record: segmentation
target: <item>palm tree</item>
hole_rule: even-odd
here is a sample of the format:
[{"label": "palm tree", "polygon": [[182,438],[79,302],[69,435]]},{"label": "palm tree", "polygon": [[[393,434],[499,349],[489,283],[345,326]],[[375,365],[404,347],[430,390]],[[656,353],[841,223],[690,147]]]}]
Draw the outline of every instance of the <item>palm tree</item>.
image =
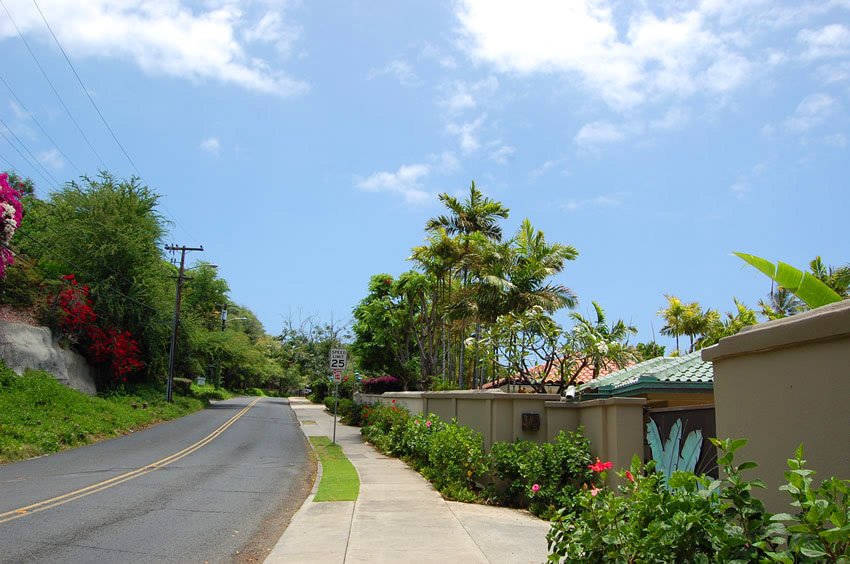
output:
[{"label": "palm tree", "polygon": [[809,263],[810,272],[818,279],[839,294],[842,298],[846,298],[850,297],[850,264],[839,267],[826,266],[819,255]]},{"label": "palm tree", "polygon": [[682,320],[682,333],[688,336],[690,340],[689,352],[695,351],[695,341],[698,336],[707,336],[721,324],[719,313],[715,310],[711,309],[703,310],[698,302],[692,302],[685,305]]},{"label": "palm tree", "polygon": [[679,336],[684,334],[684,326],[685,306],[678,297],[670,295],[664,295],[668,302],[668,307],[661,310],[657,313],[662,316],[666,324],[660,331],[662,335],[671,336],[675,338],[677,351],[679,351]]},{"label": "palm tree", "polygon": [[[593,301],[596,320],[591,320],[574,311],[570,316],[576,323],[572,333],[574,344],[574,355],[581,357],[584,365],[593,367],[593,379],[598,377],[602,369],[607,368],[613,364],[619,368],[623,368],[636,359],[628,342],[629,336],[638,332],[634,326],[627,325],[620,319],[608,326],[606,314],[603,309],[597,302]],[[578,375],[583,367],[579,367],[573,378]]]},{"label": "palm tree", "polygon": [[[509,209],[499,202],[484,196],[472,180],[468,199],[463,202],[446,193],[439,194],[439,198],[451,213],[430,219],[426,225],[426,229],[432,232],[444,229],[447,234],[459,236],[462,247],[461,286],[460,291],[461,297],[467,296],[467,305],[473,302],[468,301],[470,276],[470,261],[475,237],[481,237],[494,242],[501,241],[502,229],[497,220],[509,217]],[[468,317],[461,318],[459,340],[459,364],[458,383],[462,386],[465,371],[463,343],[466,337],[466,322]],[[476,326],[478,325],[477,312],[471,316],[476,318]]]},{"label": "palm tree", "polygon": [[791,292],[779,285],[774,291],[772,288],[767,301],[761,299],[758,304],[761,308],[761,313],[769,320],[779,319],[791,316],[807,309],[805,304]]},{"label": "palm tree", "polygon": [[502,233],[501,227],[498,223],[498,218],[507,219],[509,215],[509,209],[499,202],[486,197],[476,187],[472,180],[468,200],[462,202],[446,193],[439,194],[439,199],[451,211],[450,215],[441,215],[429,220],[426,225],[427,231],[434,231],[443,227],[449,234],[458,235],[469,235],[476,232],[482,233],[491,240],[497,241],[501,239]]}]

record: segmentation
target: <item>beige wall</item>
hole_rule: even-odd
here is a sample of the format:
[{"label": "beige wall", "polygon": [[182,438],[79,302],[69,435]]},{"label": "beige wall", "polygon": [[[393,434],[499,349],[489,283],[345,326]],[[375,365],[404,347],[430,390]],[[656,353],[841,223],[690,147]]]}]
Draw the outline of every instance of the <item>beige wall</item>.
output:
[{"label": "beige wall", "polygon": [[850,300],[777,321],[765,323],[721,341],[718,345],[703,351],[703,359],[714,363],[716,434],[722,438],[747,438],[750,442],[739,452],[738,461],[753,460],[760,465],[752,474],[764,480],[768,487],[766,491],[757,493],[765,502],[768,509],[775,512],[788,510],[788,495],[777,488],[785,482],[786,460],[792,457],[797,446],[803,442],[808,467],[817,472],[817,479],[833,476],[850,479]]},{"label": "beige wall", "polygon": [[[486,449],[498,441],[511,442],[519,438],[539,442],[552,441],[561,430],[574,431],[583,425],[585,434],[591,441],[591,449],[594,456],[614,462],[615,469],[627,468],[635,454],[643,458],[643,410],[646,400],[642,398],[614,398],[575,402],[559,402],[559,396],[551,394],[511,394],[499,392],[456,392],[402,392],[379,395],[358,394],[355,399],[365,403],[391,403],[394,399],[397,405],[403,405],[412,413],[433,413],[445,420],[457,419],[459,423],[481,433]],[[534,413],[540,415],[540,428],[537,432],[523,431],[522,425],[522,413]]]}]

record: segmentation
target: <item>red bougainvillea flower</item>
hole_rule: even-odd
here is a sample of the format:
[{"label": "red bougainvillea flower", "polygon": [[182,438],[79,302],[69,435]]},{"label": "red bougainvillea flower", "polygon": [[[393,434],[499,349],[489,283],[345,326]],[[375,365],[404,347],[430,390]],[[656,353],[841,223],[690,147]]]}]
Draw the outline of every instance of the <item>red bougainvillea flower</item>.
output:
[{"label": "red bougainvillea flower", "polygon": [[595,497],[601,490],[600,488],[594,487],[590,490],[591,495]]},{"label": "red bougainvillea flower", "polygon": [[630,471],[626,471],[625,474],[626,479],[631,482],[635,482],[635,478],[634,477]]},{"label": "red bougainvillea flower", "polygon": [[539,484],[536,484],[536,483],[532,485],[531,489],[533,493],[535,493],[539,492],[540,488]]},{"label": "red bougainvillea flower", "polygon": [[600,473],[609,469],[613,467],[613,463],[609,461],[603,462],[602,463],[598,457],[596,459],[596,463],[588,465],[589,469],[595,472]]}]

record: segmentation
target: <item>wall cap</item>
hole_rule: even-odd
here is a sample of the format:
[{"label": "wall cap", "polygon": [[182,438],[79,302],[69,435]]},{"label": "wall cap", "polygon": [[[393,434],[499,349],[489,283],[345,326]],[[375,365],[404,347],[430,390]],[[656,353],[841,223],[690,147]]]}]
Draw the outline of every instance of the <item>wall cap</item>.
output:
[{"label": "wall cap", "polygon": [[745,328],[736,335],[724,338],[716,345],[702,350],[702,360],[714,362],[728,357],[796,346],[805,343],[831,340],[850,336],[850,299],[835,303],[789,317],[763,323]]},{"label": "wall cap", "polygon": [[559,394],[515,393],[506,393],[501,391],[481,390],[454,390],[452,391],[431,391],[427,392],[423,391],[405,392],[386,392],[382,395],[372,394],[363,394],[372,397],[378,397],[404,399],[419,399],[423,398],[432,399],[464,399],[487,400],[509,400],[513,399],[540,400],[552,401],[560,398]]},{"label": "wall cap", "polygon": [[545,404],[546,408],[565,409],[578,409],[603,406],[643,406],[647,404],[646,398],[630,397],[614,397],[610,398],[588,400],[576,402],[547,401]]}]

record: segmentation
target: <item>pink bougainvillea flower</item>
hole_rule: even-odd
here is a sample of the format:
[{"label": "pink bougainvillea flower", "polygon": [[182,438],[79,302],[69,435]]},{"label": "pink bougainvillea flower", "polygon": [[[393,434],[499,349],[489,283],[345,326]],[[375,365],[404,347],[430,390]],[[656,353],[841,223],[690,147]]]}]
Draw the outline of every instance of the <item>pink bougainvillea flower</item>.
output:
[{"label": "pink bougainvillea flower", "polygon": [[531,489],[533,493],[535,493],[539,492],[540,488],[539,484],[536,484],[536,483],[532,485]]},{"label": "pink bougainvillea flower", "polygon": [[427,428],[431,429],[432,423],[429,419],[425,424]]},{"label": "pink bougainvillea flower", "polygon": [[600,488],[594,487],[590,490],[591,495],[595,497],[601,490]]},{"label": "pink bougainvillea flower", "polygon": [[613,463],[609,461],[603,462],[602,463],[597,456],[596,463],[589,465],[588,468],[595,472],[599,473],[607,470],[613,467]]},{"label": "pink bougainvillea flower", "polygon": [[635,482],[635,478],[634,477],[630,471],[626,471],[625,474],[626,479],[630,481],[631,482]]}]

